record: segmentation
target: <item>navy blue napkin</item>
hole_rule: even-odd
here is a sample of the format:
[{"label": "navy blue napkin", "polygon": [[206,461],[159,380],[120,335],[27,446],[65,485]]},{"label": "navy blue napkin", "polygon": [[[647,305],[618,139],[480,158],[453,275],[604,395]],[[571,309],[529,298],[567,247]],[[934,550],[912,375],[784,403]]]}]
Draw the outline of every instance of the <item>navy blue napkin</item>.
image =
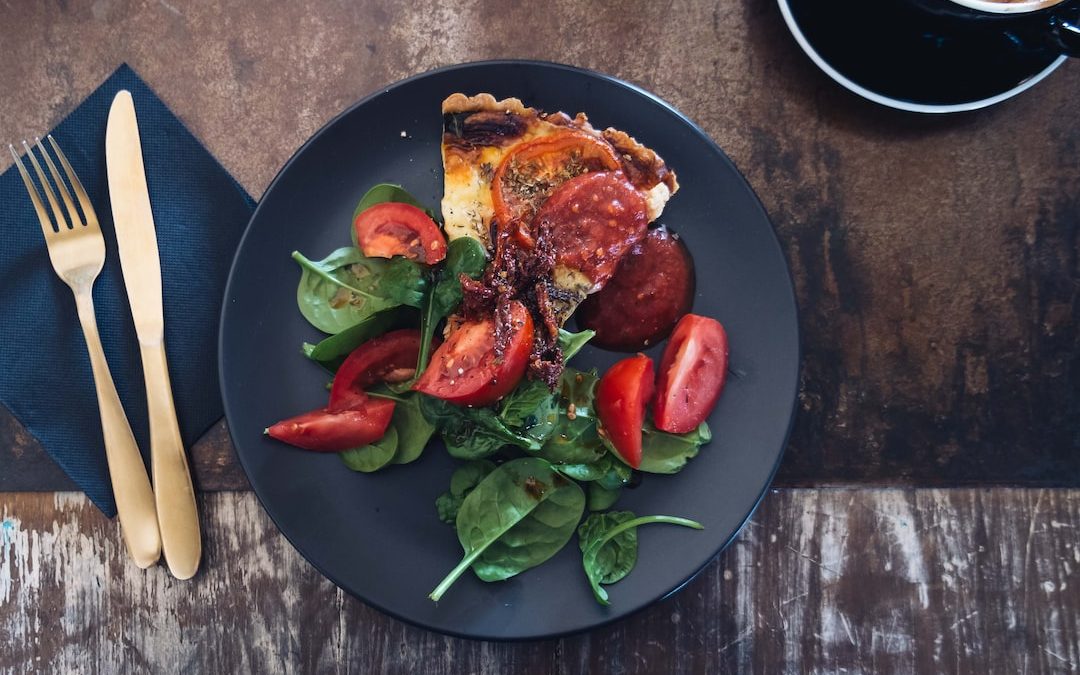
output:
[{"label": "navy blue napkin", "polygon": [[[145,459],[149,456],[149,431],[141,362],[120,265],[108,194],[104,142],[109,107],[116,93],[124,88],[132,92],[138,120],[163,274],[166,349],[181,432],[187,448],[223,414],[217,377],[217,338],[220,305],[230,261],[255,203],[129,66],[123,65],[51,132],[85,186],[100,221],[106,244],[106,264],[93,289],[97,319],[106,356],[119,394]],[[38,221],[15,166],[0,176],[0,230],[3,234],[0,281],[0,399],[102,511],[111,517],[115,512],[90,366],[71,291],[52,271]]]}]

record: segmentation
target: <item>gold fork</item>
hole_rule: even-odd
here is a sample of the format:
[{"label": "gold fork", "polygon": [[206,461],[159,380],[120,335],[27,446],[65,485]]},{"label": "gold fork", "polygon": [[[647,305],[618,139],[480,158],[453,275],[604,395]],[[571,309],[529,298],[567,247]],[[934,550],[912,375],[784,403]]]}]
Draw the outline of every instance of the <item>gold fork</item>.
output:
[{"label": "gold fork", "polygon": [[33,166],[55,219],[55,224],[50,218],[27,170],[13,146],[9,144],[9,148],[25,184],[41,225],[50,259],[55,272],[73,291],[79,319],[83,330],[93,372],[109,471],[122,532],[129,553],[140,568],[145,568],[159,561],[161,547],[154,498],[147,472],[128,421],[120,401],[101,345],[92,298],[92,288],[103,267],[105,256],[104,241],[94,209],[82,184],[52,136],[47,139],[61,164],[81,207],[83,218],[79,216],[69,191],[40,139],[36,137],[36,148],[43,158],[65,205],[70,221],[66,220],[52,188],[30,146],[22,141],[26,156]]}]

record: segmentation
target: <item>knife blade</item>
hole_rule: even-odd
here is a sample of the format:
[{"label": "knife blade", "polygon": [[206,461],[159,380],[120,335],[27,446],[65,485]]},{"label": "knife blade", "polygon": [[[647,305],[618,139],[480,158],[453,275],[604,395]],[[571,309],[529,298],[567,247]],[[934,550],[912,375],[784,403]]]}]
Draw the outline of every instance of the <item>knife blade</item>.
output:
[{"label": "knife blade", "polygon": [[201,538],[195,501],[185,449],[179,432],[165,352],[162,281],[155,225],[148,190],[135,108],[131,93],[123,89],[115,97],[109,112],[106,133],[106,161],[111,204],[123,276],[139,343],[146,386],[151,438],[151,467],[164,557],[173,575],[181,579],[190,578],[197,571],[201,554]]}]

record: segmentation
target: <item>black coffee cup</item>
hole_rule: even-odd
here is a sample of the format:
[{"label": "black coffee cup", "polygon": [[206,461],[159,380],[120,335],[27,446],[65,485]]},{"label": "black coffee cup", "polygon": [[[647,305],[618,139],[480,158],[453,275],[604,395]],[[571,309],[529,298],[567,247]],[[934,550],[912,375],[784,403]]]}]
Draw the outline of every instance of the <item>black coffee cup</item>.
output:
[{"label": "black coffee cup", "polygon": [[973,27],[977,26],[1006,33],[1021,48],[1033,51],[1052,51],[1071,56],[1080,56],[1080,0],[907,0],[913,5],[927,13]]}]

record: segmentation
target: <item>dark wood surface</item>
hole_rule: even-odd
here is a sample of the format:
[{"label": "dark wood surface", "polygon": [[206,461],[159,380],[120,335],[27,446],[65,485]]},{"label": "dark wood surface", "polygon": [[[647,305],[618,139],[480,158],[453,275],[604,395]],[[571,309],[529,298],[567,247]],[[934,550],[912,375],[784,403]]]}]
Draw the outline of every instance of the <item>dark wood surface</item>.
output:
[{"label": "dark wood surface", "polygon": [[[162,567],[139,571],[125,555],[117,528],[79,494],[6,494],[0,571],[0,672],[288,672],[557,674],[688,673],[1066,673],[1080,668],[1080,541],[1080,491],[1023,489],[861,490],[796,489],[771,493],[735,543],[680,593],[618,623],[561,640],[513,644],[470,641],[444,637],[389,618],[342,593],[301,558],[278,533],[250,491],[206,494],[201,503],[207,538],[202,572],[188,583],[173,580]],[[416,580],[418,594],[429,589],[432,580]],[[609,589],[617,604],[618,584]]]},{"label": "dark wood surface", "polygon": [[[483,58],[541,58],[597,69],[645,87],[680,108],[718,142],[747,177],[771,215],[790,263],[800,306],[804,356],[799,414],[777,485],[1080,486],[1080,334],[1077,329],[1080,262],[1080,63],[1069,62],[1033,89],[992,109],[938,118],[886,110],[841,90],[816,69],[794,44],[772,0],[596,3],[414,2],[319,2],[223,6],[208,0],[0,2],[0,141],[33,137],[52,127],[122,62],[129,62],[252,195],[259,195],[294,150],[332,116],[377,87],[434,67]],[[509,645],[452,640],[403,625],[343,595],[302,560],[270,525],[234,462],[223,423],[191,449],[201,490],[242,490],[201,496],[208,557],[194,582],[176,583],[160,568],[140,573],[125,559],[115,527],[75,493],[13,494],[18,490],[71,489],[37,444],[0,406],[0,672],[81,671],[638,672],[1066,672],[1080,669],[1079,490],[975,489],[796,489],[773,492],[733,546],[682,592],[624,622],[564,641]]]}]

